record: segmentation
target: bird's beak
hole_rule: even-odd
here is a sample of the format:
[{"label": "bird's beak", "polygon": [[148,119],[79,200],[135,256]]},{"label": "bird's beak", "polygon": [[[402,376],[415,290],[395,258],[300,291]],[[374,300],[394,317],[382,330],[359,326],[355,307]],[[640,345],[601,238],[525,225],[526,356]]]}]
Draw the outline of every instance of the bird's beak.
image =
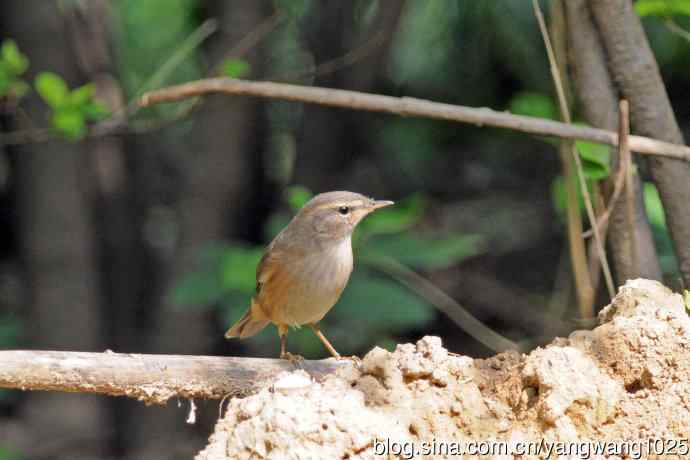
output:
[{"label": "bird's beak", "polygon": [[384,200],[377,200],[376,202],[375,200],[371,207],[372,211],[381,208],[389,206],[396,204],[392,201]]}]

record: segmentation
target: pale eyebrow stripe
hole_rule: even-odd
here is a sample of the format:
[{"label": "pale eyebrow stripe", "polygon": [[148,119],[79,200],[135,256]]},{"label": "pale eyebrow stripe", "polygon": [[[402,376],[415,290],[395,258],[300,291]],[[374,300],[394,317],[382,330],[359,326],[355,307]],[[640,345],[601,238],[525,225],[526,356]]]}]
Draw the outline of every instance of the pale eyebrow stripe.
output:
[{"label": "pale eyebrow stripe", "polygon": [[342,206],[359,207],[364,206],[364,202],[361,200],[356,200],[352,201],[345,201],[330,203],[322,204],[314,209],[337,208]]}]

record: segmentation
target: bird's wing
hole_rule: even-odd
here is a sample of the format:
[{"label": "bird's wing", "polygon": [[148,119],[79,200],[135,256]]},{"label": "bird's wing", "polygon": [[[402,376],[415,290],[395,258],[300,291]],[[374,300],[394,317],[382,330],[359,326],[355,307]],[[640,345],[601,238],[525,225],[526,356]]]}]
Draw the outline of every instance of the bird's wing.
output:
[{"label": "bird's wing", "polygon": [[266,268],[269,265],[270,251],[267,250],[263,255],[257,267],[256,272],[256,295],[260,294],[262,286],[265,282],[269,272]]},{"label": "bird's wing", "polygon": [[295,288],[296,282],[290,264],[286,261],[290,260],[290,255],[274,249],[266,253],[261,260],[257,272],[257,293],[255,297],[257,305],[268,318],[277,321],[282,317],[281,313],[287,303],[290,291]]},{"label": "bird's wing", "polygon": [[299,284],[294,273],[295,263],[307,255],[307,250],[302,246],[294,242],[299,240],[291,231],[291,226],[287,225],[272,241],[267,248],[257,267],[257,293],[255,297],[256,302],[269,318],[275,318],[274,313],[279,314],[286,304],[290,293]]}]

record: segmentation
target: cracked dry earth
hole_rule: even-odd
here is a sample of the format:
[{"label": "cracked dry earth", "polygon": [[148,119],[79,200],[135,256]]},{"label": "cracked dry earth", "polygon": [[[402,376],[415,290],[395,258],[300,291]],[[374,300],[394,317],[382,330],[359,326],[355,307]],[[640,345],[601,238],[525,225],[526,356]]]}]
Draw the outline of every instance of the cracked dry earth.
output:
[{"label": "cracked dry earth", "polygon": [[[321,382],[313,382],[302,370],[279,376],[271,386],[252,396],[231,401],[223,418],[219,420],[208,446],[196,456],[197,460],[242,459],[337,459],[410,458],[405,450],[396,455],[376,455],[374,444],[387,439],[419,447],[423,441],[455,441],[500,440],[515,444],[522,441],[582,442],[596,440],[681,440],[690,438],[690,322],[681,297],[657,282],[640,279],[627,281],[611,304],[599,314],[600,325],[591,331],[577,331],[529,354],[503,353],[483,360],[450,354],[436,337],[425,337],[414,344],[399,345],[393,353],[376,347],[364,357],[361,371],[347,365]],[[635,451],[593,455],[587,458],[687,458],[681,444],[659,456],[661,449],[635,457]],[[456,458],[535,459],[548,457],[544,455],[427,456],[423,458]],[[550,458],[583,458],[554,453]],[[657,441],[655,448],[664,447]]]}]

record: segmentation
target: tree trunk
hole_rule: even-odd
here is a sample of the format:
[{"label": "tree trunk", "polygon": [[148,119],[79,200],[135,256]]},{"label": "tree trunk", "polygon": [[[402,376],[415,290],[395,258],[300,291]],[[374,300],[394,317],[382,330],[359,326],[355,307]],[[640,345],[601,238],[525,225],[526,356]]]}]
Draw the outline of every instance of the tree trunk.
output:
[{"label": "tree trunk", "polygon": [[[195,115],[195,126],[189,138],[193,139],[193,148],[181,155],[178,169],[182,174],[182,188],[178,208],[180,219],[180,240],[173,259],[165,275],[162,305],[154,318],[152,339],[148,348],[151,352],[166,353],[203,354],[211,351],[222,338],[222,331],[213,323],[214,316],[211,311],[185,309],[170,303],[169,294],[181,277],[193,269],[200,250],[207,244],[221,241],[229,235],[246,235],[251,233],[251,217],[246,214],[253,204],[251,192],[257,169],[260,137],[257,131],[260,121],[258,100],[247,98],[228,99],[222,96],[206,98],[203,108]],[[195,428],[184,424],[186,412],[174,406],[164,408],[136,408],[137,414],[129,428],[129,438],[133,440],[134,458],[165,459],[178,455],[182,458],[190,458],[203,443],[211,425],[203,422],[203,415],[217,416],[215,410],[203,411]],[[223,1],[209,3],[209,15],[219,19],[219,33],[209,41],[209,62],[215,65],[220,60],[267,16],[263,1]],[[260,67],[259,52],[255,47],[242,57],[249,62],[254,76]]]},{"label": "tree trunk", "polygon": [[[123,352],[135,352],[141,350],[145,334],[137,334],[142,306],[147,301],[141,296],[148,279],[144,264],[146,256],[140,236],[143,225],[135,203],[136,190],[127,163],[127,151],[123,137],[104,137],[87,141],[86,145],[90,152],[88,160],[89,185],[94,194],[96,224],[100,237],[100,271],[103,293],[104,321],[108,327],[105,336],[107,349]],[[91,0],[82,8],[71,8],[66,11],[72,43],[81,70],[95,86],[97,98],[106,104],[112,113],[121,113],[126,103],[122,89],[116,76],[111,49],[112,31],[109,26],[112,18],[111,4],[106,0]],[[130,441],[124,434],[133,416],[131,406],[120,400],[109,400],[105,402],[111,407],[111,429],[114,437],[113,444],[120,451],[126,451]]]},{"label": "tree trunk", "polygon": [[[575,79],[577,92],[585,118],[593,126],[615,131],[618,127],[618,95],[609,74],[606,64],[606,56],[597,30],[592,21],[591,14],[585,0],[569,0],[563,2],[566,10],[567,26],[568,54]],[[642,277],[650,279],[661,280],[661,271],[649,223],[644,206],[640,176],[636,174],[634,178],[635,192],[635,236],[637,260],[633,261],[629,249],[627,223],[624,199],[620,199],[611,216],[607,236],[610,243],[617,285],[623,285],[627,279]],[[612,171],[616,171],[618,162],[616,149],[612,147]]]},{"label": "tree trunk", "polygon": [[[683,145],[684,140],[674,115],[658,66],[651,50],[639,18],[634,11],[632,2],[628,0],[590,0],[589,4],[607,55],[610,72],[622,95],[630,102],[632,127],[636,133]],[[673,241],[681,275],[686,286],[690,286],[690,215],[687,208],[690,201],[690,165],[681,161],[665,158],[655,157],[648,160],[651,175],[658,189],[664,209],[670,234]]]},{"label": "tree trunk", "polygon": [[[20,223],[21,249],[30,286],[30,296],[26,319],[29,342],[37,348],[62,350],[73,349],[86,351],[103,349],[103,326],[99,309],[98,270],[94,247],[94,230],[91,218],[89,200],[85,193],[82,173],[88,152],[82,142],[76,144],[57,141],[16,148],[18,201],[17,205]],[[27,458],[56,458],[73,459],[102,458],[106,451],[106,418],[104,402],[97,398],[52,394],[31,394],[22,408],[23,419],[31,436],[26,445],[20,445]],[[70,85],[84,83],[77,80],[74,58],[67,43],[65,24],[56,4],[37,0],[22,2],[2,2],[2,8],[8,32],[30,58],[32,71],[48,70],[61,74]],[[26,103],[29,117],[42,124],[47,107],[33,95]],[[37,452],[37,439],[60,443],[58,450]]]}]

